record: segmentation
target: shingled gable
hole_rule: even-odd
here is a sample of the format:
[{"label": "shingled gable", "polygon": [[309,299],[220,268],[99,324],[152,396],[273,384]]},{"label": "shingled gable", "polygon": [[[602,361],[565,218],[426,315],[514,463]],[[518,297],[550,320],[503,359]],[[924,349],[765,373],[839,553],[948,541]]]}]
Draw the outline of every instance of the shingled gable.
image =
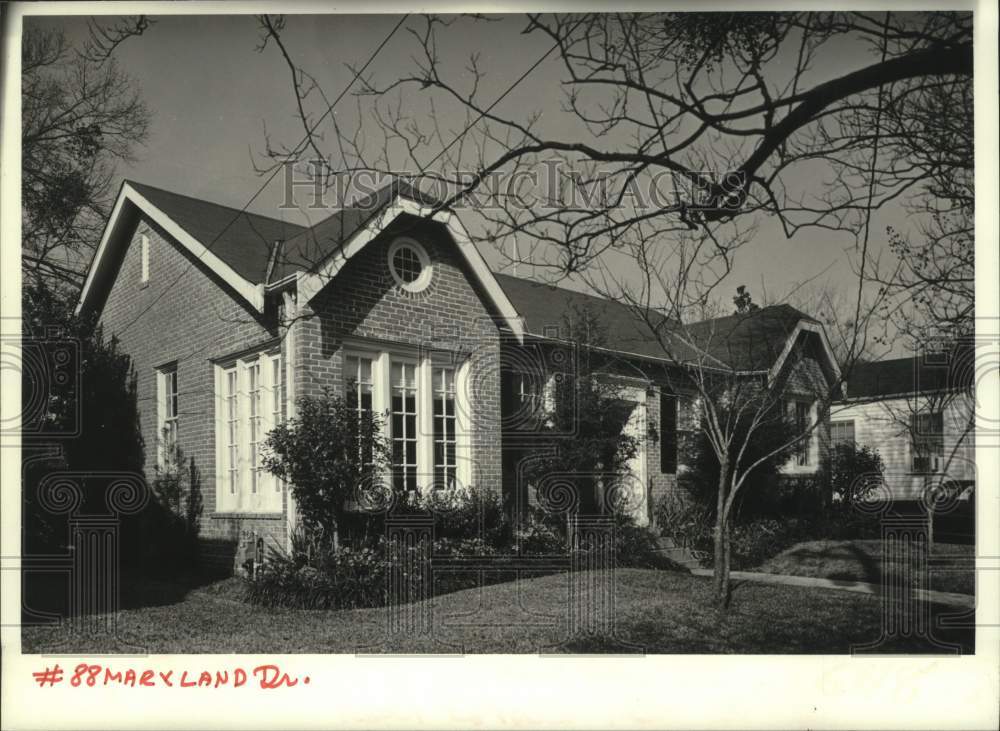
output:
[{"label": "shingled gable", "polygon": [[739,313],[689,324],[685,328],[694,345],[736,370],[750,372],[769,372],[772,377],[779,372],[802,332],[816,333],[827,358],[827,366],[832,376],[839,380],[840,370],[822,325],[815,319],[787,304],[780,304],[765,307],[746,313]]}]

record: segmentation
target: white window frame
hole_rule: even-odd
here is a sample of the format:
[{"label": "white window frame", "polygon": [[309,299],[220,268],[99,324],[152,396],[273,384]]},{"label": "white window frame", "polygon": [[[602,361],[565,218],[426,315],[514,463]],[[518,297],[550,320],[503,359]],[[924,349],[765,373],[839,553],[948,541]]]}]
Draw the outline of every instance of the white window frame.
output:
[{"label": "white window frame", "polygon": [[144,233],[139,235],[140,251],[140,284],[146,284],[149,280],[149,257],[150,253],[149,248],[149,236]]},{"label": "white window frame", "polygon": [[832,449],[841,443],[847,443],[846,440],[838,439],[834,434],[837,429],[850,425],[850,429],[852,436],[850,443],[857,446],[857,427],[856,420],[851,418],[839,419],[831,420],[830,425],[830,445]]},{"label": "white window frame", "polygon": [[798,449],[793,453],[784,465],[782,471],[790,474],[813,473],[819,469],[819,440],[816,433],[817,425],[818,404],[815,399],[810,400],[807,396],[793,396],[787,397],[792,419],[797,418],[798,403],[808,404],[807,427],[813,429],[806,438],[805,451],[805,463],[800,463]]},{"label": "white window frame", "polygon": [[168,467],[168,445],[166,435],[167,429],[171,430],[173,437],[173,444],[176,445],[179,437],[179,383],[177,362],[158,367],[156,371],[157,407],[157,431],[156,435],[157,451],[157,464],[161,470]]},{"label": "white window frame", "polygon": [[[271,348],[221,361],[215,365],[216,439],[216,513],[271,514],[283,512],[284,485],[264,469],[262,464],[263,446],[267,434],[284,415],[280,376],[284,374],[285,363],[279,350]],[[229,386],[231,377],[235,378],[235,395],[230,397]],[[235,413],[230,412],[230,398],[235,398]],[[235,446],[229,437],[235,422]],[[275,365],[277,361],[279,380],[275,383]],[[255,370],[257,389],[252,388]],[[252,401],[256,391],[256,414]]]},{"label": "white window frame", "polygon": [[[424,290],[430,283],[433,273],[431,260],[424,246],[413,238],[405,237],[398,237],[390,244],[387,257],[388,268],[396,284],[405,291],[413,293],[418,293]],[[401,248],[410,248],[415,254],[421,266],[421,271],[418,277],[412,281],[407,281],[401,277],[396,268],[394,260],[397,253]]]},{"label": "white window frame", "polygon": [[[473,446],[471,436],[472,420],[468,395],[470,384],[470,363],[468,359],[459,359],[451,354],[430,353],[413,348],[360,340],[352,340],[345,344],[342,353],[343,392],[347,383],[346,363],[349,357],[372,359],[372,407],[375,414],[379,415],[382,423],[382,436],[391,449],[393,436],[391,406],[392,383],[391,374],[393,363],[407,363],[415,366],[417,440],[416,491],[423,494],[434,482],[433,372],[435,368],[447,368],[453,370],[455,389],[455,475],[457,487],[467,488],[472,484]],[[385,474],[386,485],[393,486],[393,477],[391,467]]]}]

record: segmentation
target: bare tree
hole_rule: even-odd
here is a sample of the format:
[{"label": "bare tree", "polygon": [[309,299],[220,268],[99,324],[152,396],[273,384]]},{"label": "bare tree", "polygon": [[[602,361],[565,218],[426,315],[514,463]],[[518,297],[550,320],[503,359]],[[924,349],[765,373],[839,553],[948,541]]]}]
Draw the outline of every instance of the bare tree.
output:
[{"label": "bare tree", "polygon": [[[360,175],[403,177],[436,193],[435,209],[464,205],[475,220],[478,239],[556,279],[573,275],[595,292],[625,302],[643,320],[672,372],[701,404],[704,431],[720,463],[715,574],[717,602],[724,606],[729,592],[729,538],[734,507],[746,480],[763,461],[809,441],[821,420],[813,418],[763,457],[746,461],[753,439],[785,416],[786,382],[766,368],[737,365],[717,349],[739,322],[714,320],[720,309],[718,291],[730,284],[734,258],[751,244],[760,216],[777,217],[788,237],[809,226],[848,231],[857,237],[853,265],[858,287],[848,294],[838,355],[844,375],[869,347],[875,309],[886,304],[887,287],[867,296],[862,287],[882,265],[869,250],[871,212],[903,196],[922,195],[944,163],[912,155],[911,128],[900,124],[903,105],[929,102],[935,88],[972,88],[972,19],[969,13],[705,13],[528,15],[522,33],[544,40],[545,53],[499,94],[490,88],[479,56],[473,55],[463,69],[446,67],[441,49],[462,23],[487,23],[496,19],[427,16],[408,25],[416,53],[407,69],[387,82],[361,75],[357,128],[346,129],[331,115],[326,139],[313,122],[331,106],[316,77],[295,64],[279,21],[261,19],[262,38],[274,41],[292,74],[295,103],[308,144],[300,148],[266,146],[265,158],[283,165],[298,148],[321,187],[341,186]],[[562,64],[563,113],[574,131],[556,139],[546,135],[540,111],[501,114],[501,104],[528,75],[551,57]],[[807,384],[816,414],[824,414],[839,391],[835,378]],[[869,59],[851,70],[823,73],[842,66],[846,47]],[[745,314],[751,334],[742,344],[754,351],[754,318],[775,313],[769,308]]]},{"label": "bare tree", "polygon": [[112,53],[126,38],[144,33],[150,22],[141,16],[106,27],[93,22],[89,39],[79,48],[72,48],[62,32],[26,26],[22,49],[22,269],[24,275],[65,290],[80,286],[102,231],[114,197],[112,182],[116,163],[132,160],[133,150],[146,139],[150,116],[131,80],[116,64]]},{"label": "bare tree", "polygon": [[[928,543],[933,547],[935,516],[939,508],[953,503],[964,488],[961,480],[955,479],[952,468],[964,474],[965,466],[956,463],[961,452],[972,448],[972,439],[976,423],[974,364],[975,353],[968,340],[930,343],[914,358],[911,387],[907,392],[885,398],[879,403],[879,410],[889,422],[895,435],[906,440],[910,446],[912,461],[906,471],[923,477],[920,498],[927,515]],[[930,359],[948,364],[946,368],[926,362]]]}]

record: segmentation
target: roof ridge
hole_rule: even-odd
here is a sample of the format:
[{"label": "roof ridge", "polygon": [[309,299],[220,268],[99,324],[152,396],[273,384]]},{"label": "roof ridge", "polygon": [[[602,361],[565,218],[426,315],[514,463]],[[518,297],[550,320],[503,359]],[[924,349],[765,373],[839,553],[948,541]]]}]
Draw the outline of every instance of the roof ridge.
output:
[{"label": "roof ridge", "polygon": [[[543,282],[498,271],[491,270],[493,275],[503,277],[538,286],[551,288],[596,300],[621,306],[628,307],[628,304],[607,296],[578,290],[563,286],[547,282]],[[666,320],[674,321],[668,315],[662,315]]]},{"label": "roof ridge", "polygon": [[227,209],[242,214],[265,219],[279,224],[304,230],[310,227],[300,225],[287,220],[257,213],[226,204],[220,203],[216,201],[190,195],[148,184],[129,178],[123,178],[123,182],[144,188],[149,188],[159,192],[168,194],[205,204]]}]

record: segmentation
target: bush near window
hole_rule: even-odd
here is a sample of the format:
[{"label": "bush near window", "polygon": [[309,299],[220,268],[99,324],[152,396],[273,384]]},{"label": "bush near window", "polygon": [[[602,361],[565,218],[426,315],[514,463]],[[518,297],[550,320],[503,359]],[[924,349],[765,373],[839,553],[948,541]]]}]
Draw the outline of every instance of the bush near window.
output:
[{"label": "bush near window", "polygon": [[[514,527],[505,517],[500,497],[490,492],[473,488],[467,491],[436,491],[421,498],[415,505],[399,506],[409,513],[420,513],[434,517],[435,539],[429,546],[422,542],[406,548],[390,547],[384,534],[340,548],[303,528],[293,534],[292,553],[274,552],[247,584],[247,600],[257,606],[338,609],[379,606],[424,598],[432,588],[434,595],[530,577],[516,566],[516,559],[525,556],[570,556],[565,516],[561,520],[537,510]],[[630,516],[617,514],[615,532],[616,566],[680,570],[679,566],[658,553],[655,534],[635,524]],[[489,562],[486,570],[450,570],[433,572],[433,587],[422,586],[421,563],[429,553],[436,559],[472,557]],[[586,551],[594,547],[583,544],[574,549]],[[389,595],[390,585],[397,593]]]},{"label": "bush near window", "polygon": [[297,401],[297,416],[286,420],[269,432],[265,441],[264,467],[290,486],[303,527],[313,536],[325,536],[337,549],[339,534],[350,516],[360,514],[350,510],[352,503],[379,504],[385,497],[381,494],[384,474],[389,461],[389,448],[381,432],[381,418],[374,414],[359,414],[355,406],[326,391],[321,397],[304,397]]},{"label": "bush near window", "polygon": [[822,463],[820,472],[829,483],[834,500],[849,508],[869,498],[883,482],[884,463],[877,449],[852,443],[842,443],[831,448]]}]

